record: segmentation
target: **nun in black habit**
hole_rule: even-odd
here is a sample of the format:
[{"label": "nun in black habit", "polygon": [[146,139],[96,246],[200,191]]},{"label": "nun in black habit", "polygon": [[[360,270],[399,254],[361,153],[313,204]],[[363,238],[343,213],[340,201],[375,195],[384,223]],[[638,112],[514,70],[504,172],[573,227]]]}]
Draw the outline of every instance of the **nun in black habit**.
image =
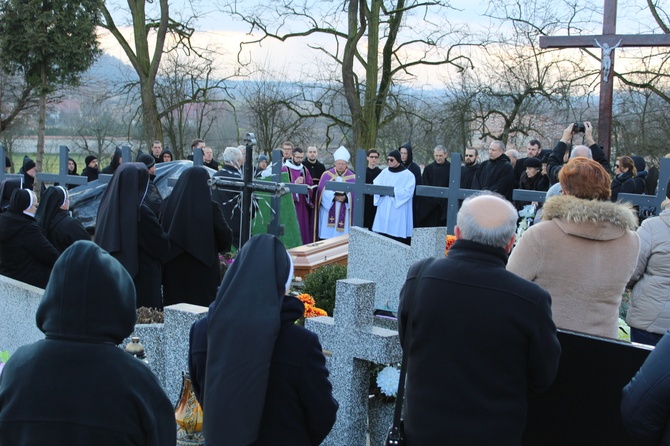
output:
[{"label": "nun in black habit", "polygon": [[[295,297],[285,295],[294,272],[291,259],[282,243],[274,236],[264,234],[253,237],[241,250],[225,276],[208,316],[192,326],[189,359],[191,375],[198,398],[203,403],[205,440],[207,445],[246,446],[281,445],[306,446],[319,445],[330,431],[335,421],[338,404],[333,398],[324,356],[317,335],[294,323],[304,312],[304,305]],[[259,271],[263,272],[263,280],[258,280]]]},{"label": "nun in black habit", "polygon": [[57,262],[36,313],[37,326],[45,335],[45,339],[20,347],[6,364],[0,377],[0,445],[129,445],[158,446],[175,445],[176,435],[174,411],[158,380],[146,365],[116,346],[133,332],[136,320],[135,293],[131,277],[117,261],[90,241],[79,241],[65,251]]},{"label": "nun in black habit", "polygon": [[58,258],[59,253],[46,238],[41,228],[34,219],[37,203],[36,197],[32,191],[25,189],[16,189],[12,194],[7,212],[0,214],[0,274],[45,289],[52,267]]},{"label": "nun in black habit", "polygon": [[76,241],[81,240],[86,240],[90,241],[90,237],[88,233],[79,221],[70,216],[68,211],[70,202],[67,190],[61,186],[50,186],[42,196],[42,200],[38,209],[35,217],[38,223],[42,228],[49,242],[61,253]]},{"label": "nun in black habit", "polygon": [[206,168],[198,166],[188,168],[182,172],[171,194],[163,202],[161,210],[161,224],[169,236],[171,246],[163,271],[163,289],[165,306],[180,303],[188,303],[196,305],[207,306],[215,299],[217,287],[220,281],[220,263],[218,253],[229,251],[232,239],[232,232],[225,220],[219,204],[213,201],[211,189],[208,185],[209,175]]},{"label": "nun in black habit", "polygon": [[116,171],[102,197],[96,220],[95,242],[119,261],[132,276],[137,292],[137,307],[163,308],[161,292],[161,261],[169,250],[169,240],[153,212],[144,203],[149,181],[149,171],[143,163],[123,163]]},{"label": "nun in black habit", "polygon": [[0,183],[0,197],[1,195],[0,213],[1,213],[7,210],[11,196],[14,190],[22,188],[22,178],[16,177],[10,177],[12,178],[7,178]]}]

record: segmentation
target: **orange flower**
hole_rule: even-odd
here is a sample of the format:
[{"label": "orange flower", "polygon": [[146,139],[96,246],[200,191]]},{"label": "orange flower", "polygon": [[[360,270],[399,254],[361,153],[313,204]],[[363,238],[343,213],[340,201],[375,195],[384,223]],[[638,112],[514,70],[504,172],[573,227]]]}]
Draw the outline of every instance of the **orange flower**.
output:
[{"label": "orange flower", "polygon": [[317,307],[311,306],[306,306],[305,310],[304,317],[307,318],[322,316],[327,316],[327,312],[324,310]]},{"label": "orange flower", "polygon": [[448,252],[449,250],[456,240],[456,237],[453,235],[447,235],[446,238],[446,243],[445,256],[448,256]]},{"label": "orange flower", "polygon": [[297,295],[297,298],[307,305],[314,306],[315,304],[315,300],[309,294],[305,293]]}]

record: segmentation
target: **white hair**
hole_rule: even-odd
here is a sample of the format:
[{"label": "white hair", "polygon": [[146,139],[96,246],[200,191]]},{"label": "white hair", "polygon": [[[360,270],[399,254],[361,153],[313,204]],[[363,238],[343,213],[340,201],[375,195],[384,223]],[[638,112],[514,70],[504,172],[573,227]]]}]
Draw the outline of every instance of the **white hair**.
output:
[{"label": "white hair", "polygon": [[[477,242],[489,246],[500,248],[506,248],[516,231],[518,215],[516,210],[512,204],[499,194],[488,191],[482,191],[465,199],[457,215],[457,225],[461,233],[461,238]],[[476,215],[470,209],[470,203],[476,198],[483,196],[491,196],[500,199],[505,205],[505,211],[507,215],[501,216],[500,220],[500,224],[494,227],[485,227],[480,224],[481,215]]]}]

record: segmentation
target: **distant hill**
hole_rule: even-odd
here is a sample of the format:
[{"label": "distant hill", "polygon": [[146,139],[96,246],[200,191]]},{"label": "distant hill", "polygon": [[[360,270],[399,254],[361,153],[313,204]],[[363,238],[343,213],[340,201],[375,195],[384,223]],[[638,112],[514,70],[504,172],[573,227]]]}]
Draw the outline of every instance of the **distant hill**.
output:
[{"label": "distant hill", "polygon": [[92,80],[109,83],[118,83],[126,81],[129,79],[136,79],[137,76],[133,68],[114,56],[103,54],[84,75],[84,79]]}]

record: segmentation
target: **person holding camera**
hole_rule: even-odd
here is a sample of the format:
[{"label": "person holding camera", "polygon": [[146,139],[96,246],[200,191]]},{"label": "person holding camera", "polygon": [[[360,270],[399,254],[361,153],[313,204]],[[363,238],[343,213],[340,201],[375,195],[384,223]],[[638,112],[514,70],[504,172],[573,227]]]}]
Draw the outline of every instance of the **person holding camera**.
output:
[{"label": "person holding camera", "polygon": [[[602,165],[608,173],[610,170],[609,162],[601,146],[594,141],[593,134],[593,127],[591,122],[587,121],[581,123],[577,122],[569,124],[563,132],[561,139],[554,148],[550,155],[547,168],[550,182],[552,185],[558,182],[558,174],[563,165],[567,163],[570,159],[581,156],[594,160]],[[572,144],[573,137],[579,133],[583,133],[583,139],[584,145],[577,145],[573,147],[571,151],[567,151]]]}]

